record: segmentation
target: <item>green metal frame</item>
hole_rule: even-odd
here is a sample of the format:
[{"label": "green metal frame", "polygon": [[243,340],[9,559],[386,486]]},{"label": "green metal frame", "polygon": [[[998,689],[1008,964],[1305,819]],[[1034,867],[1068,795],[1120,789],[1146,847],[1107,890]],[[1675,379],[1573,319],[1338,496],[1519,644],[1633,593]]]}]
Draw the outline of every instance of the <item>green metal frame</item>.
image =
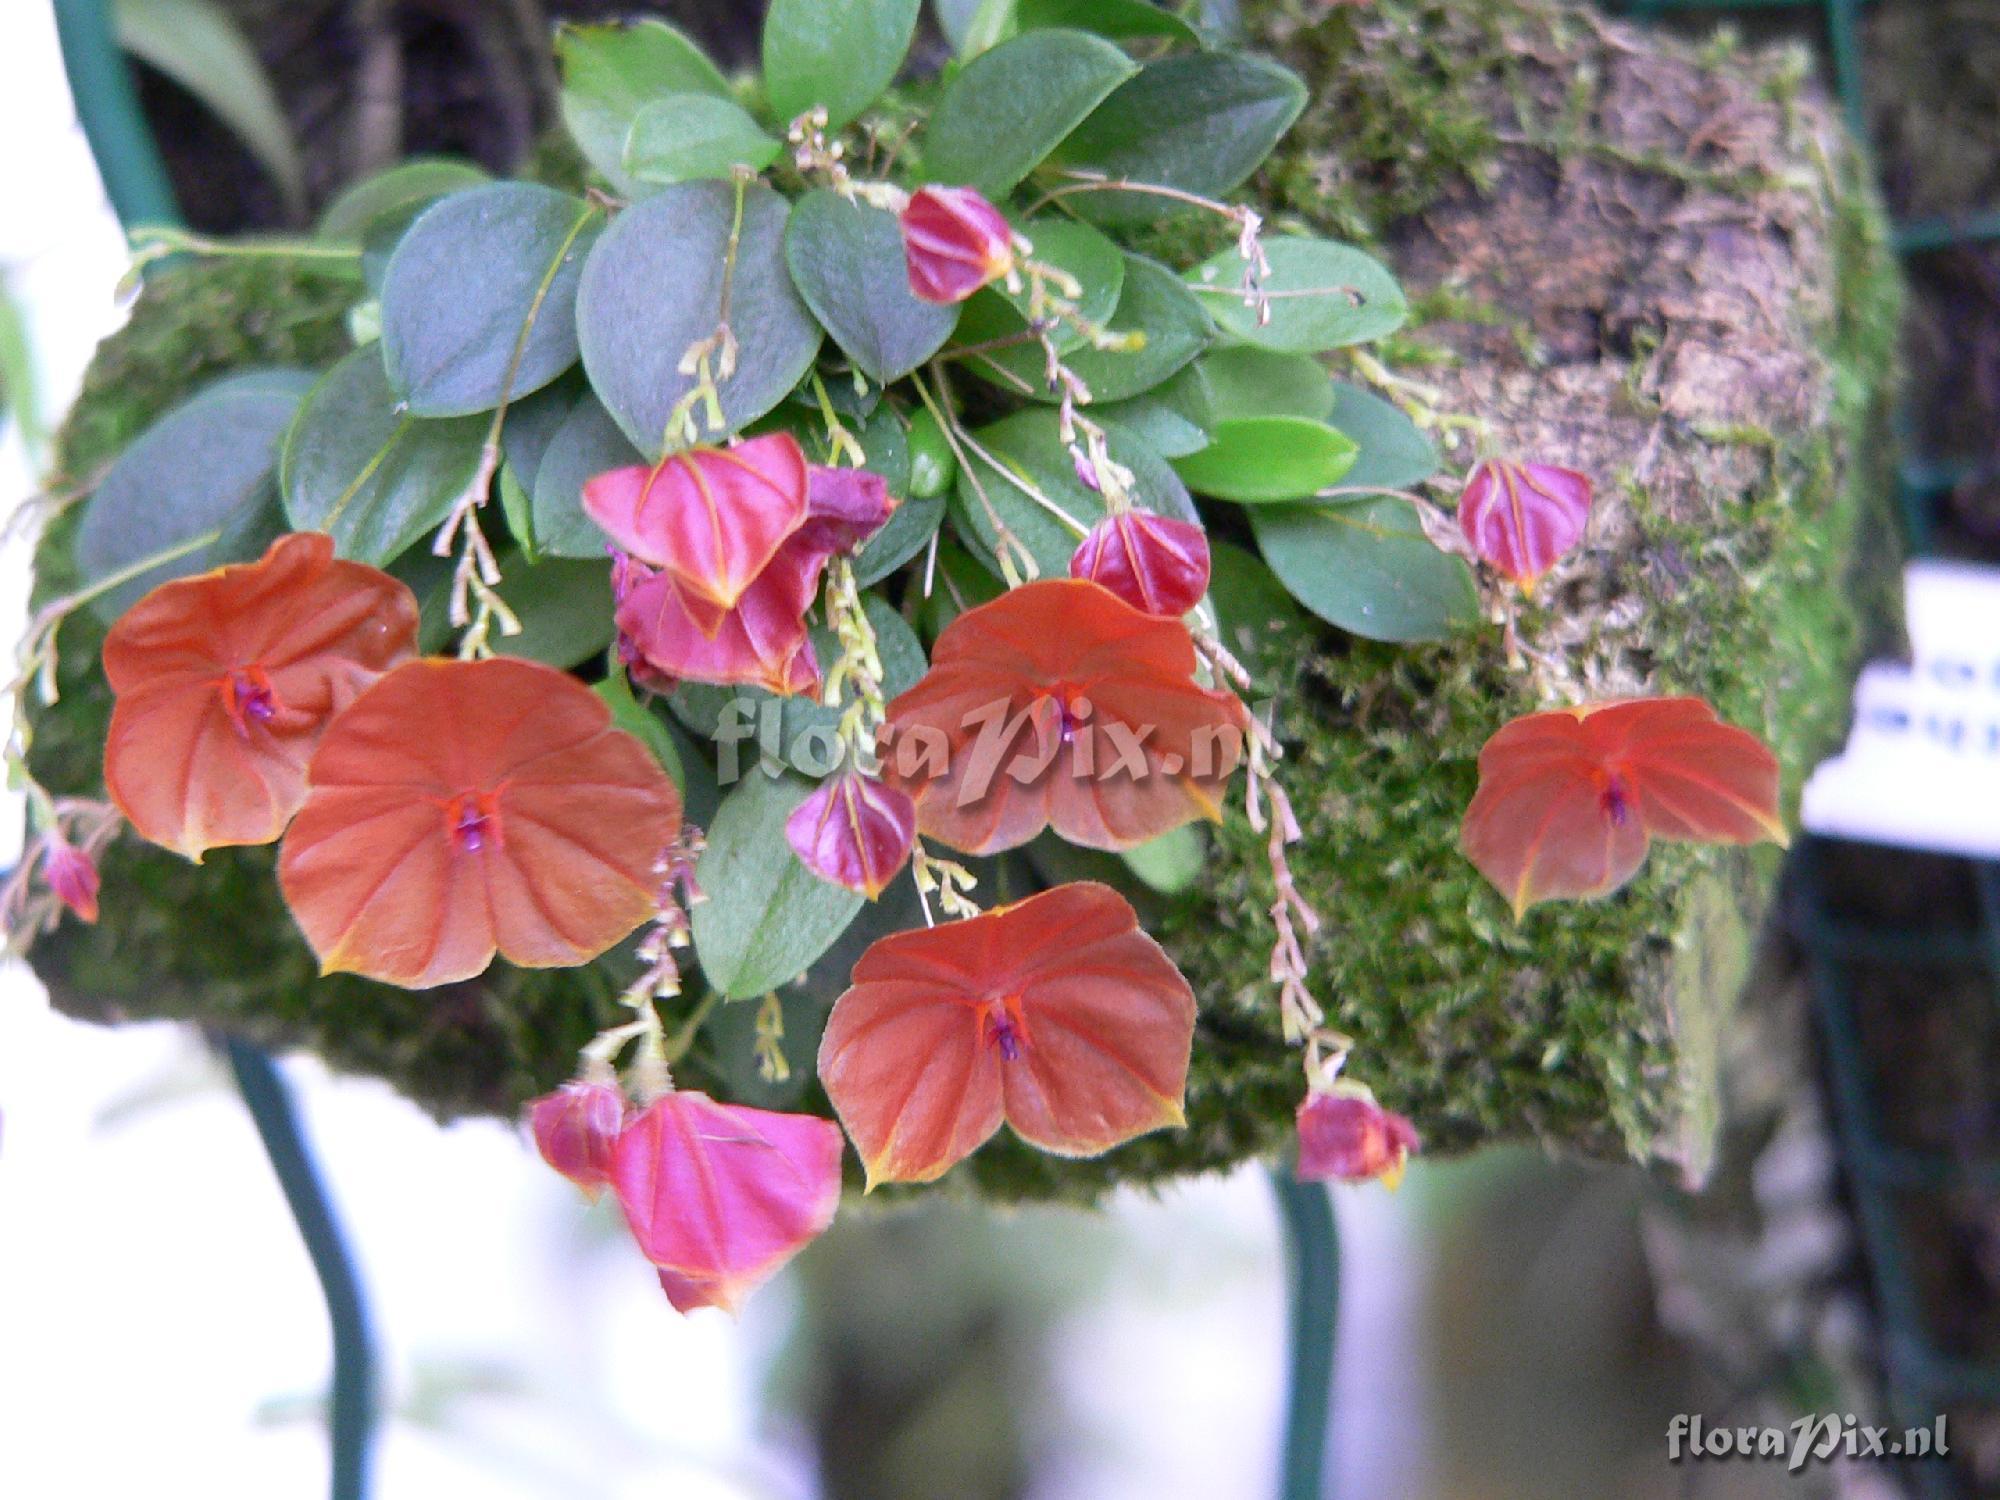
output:
[{"label": "green metal frame", "polygon": [[[1809,837],[1797,849],[1787,875],[1786,919],[1806,956],[1824,1057],[1829,1101],[1882,1326],[1885,1394],[1893,1425],[1920,1426],[1955,1402],[2000,1404],[2000,1362],[1966,1360],[1948,1353],[1924,1306],[1906,1228],[1910,1200],[1933,1202],[1953,1192],[2000,1192],[2000,1158],[1970,1159],[1911,1149],[1892,1140],[1881,1118],[1874,1069],[1859,1032],[1853,969],[1856,964],[1891,965],[1934,977],[1938,970],[1979,973],[2000,993],[2000,864],[1973,862],[1970,870],[1979,899],[1977,925],[1960,929],[1864,926],[1833,911],[1821,882],[1825,845]],[[1865,0],[1624,0],[1626,13],[1641,17],[1691,12],[1816,11],[1820,14],[1838,97],[1855,138],[1871,147],[1861,26]],[[1959,459],[1921,453],[1907,411],[1899,422],[1898,508],[1912,555],[1932,552],[1938,503],[1980,466]],[[1897,221],[1892,230],[1896,251],[1907,258],[2000,239],[2000,208],[1974,207],[1960,214]],[[1953,1472],[1945,1462],[1912,1464],[1901,1475],[1927,1500],[1960,1492]]]}]

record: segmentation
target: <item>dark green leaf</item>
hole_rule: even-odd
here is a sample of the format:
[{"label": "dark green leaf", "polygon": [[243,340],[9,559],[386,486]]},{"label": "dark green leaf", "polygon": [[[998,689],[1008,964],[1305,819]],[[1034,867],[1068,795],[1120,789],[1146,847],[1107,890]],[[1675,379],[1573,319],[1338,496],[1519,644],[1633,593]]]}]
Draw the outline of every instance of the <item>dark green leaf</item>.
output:
[{"label": "dark green leaf", "polygon": [[589,393],[579,372],[566,376],[523,399],[509,405],[501,440],[506,461],[525,491],[532,494],[534,481],[550,443],[577,404]]},{"label": "dark green leaf", "polygon": [[317,238],[329,242],[359,245],[384,220],[396,219],[405,224],[428,204],[451,193],[490,181],[488,174],[472,162],[440,157],[414,158],[353,183],[336,195],[324,210],[314,231]]},{"label": "dark green leaf", "polygon": [[745,778],[728,791],[708,831],[706,848],[696,867],[696,882],[710,898],[694,906],[691,916],[694,944],[704,974],[715,989],[734,999],[756,998],[796,978],[836,939],[864,904],[862,895],[821,880],[796,859],[783,831],[786,819],[813,789],[813,783],[795,775],[769,776],[753,766]]},{"label": "dark green leaf", "polygon": [[[1034,246],[1034,257],[1074,277],[1081,288],[1076,301],[1080,317],[1103,325],[1115,313],[1125,279],[1125,257],[1116,244],[1092,227],[1067,219],[1042,219],[1022,227]],[[998,283],[979,290],[964,305],[955,340],[961,347],[1026,336],[1031,295],[1025,284],[1017,293]],[[1009,369],[1032,369],[1036,378],[1040,377],[1043,357],[1038,343],[1024,344]],[[1065,352],[1079,347],[1084,336],[1066,322],[1053,331],[1057,347]]]},{"label": "dark green leaf", "polygon": [[286,514],[294,528],[330,531],[341,555],[381,567],[440,524],[477,471],[488,422],[478,417],[423,419],[404,411],[387,381],[379,348],[370,344],[350,354],[319,380],[304,400],[284,441],[280,472]]},{"label": "dark green leaf", "polygon": [[[1230,192],[1254,171],[1304,107],[1307,91],[1295,74],[1271,61],[1239,54],[1202,52],[1171,56],[1150,64],[1110,96],[1062,144],[1055,157],[1062,166],[1214,198]],[[1173,200],[1137,192],[1095,191],[1070,195],[1065,201],[1087,217],[1106,222],[1149,224],[1175,211]]]},{"label": "dark green leaf", "polygon": [[1271,271],[1264,281],[1270,309],[1269,322],[1259,326],[1256,310],[1246,305],[1240,290],[1243,264],[1234,249],[1222,252],[1187,275],[1218,325],[1233,337],[1265,349],[1307,354],[1383,338],[1403,324],[1408,308],[1399,285],[1378,260],[1352,247],[1318,239],[1287,237],[1266,242]]},{"label": "dark green leaf", "polygon": [[1356,441],[1361,453],[1342,481],[1347,488],[1411,489],[1436,471],[1439,460],[1434,446],[1401,409],[1368,391],[1344,382],[1333,382],[1334,408],[1329,421]]},{"label": "dark green leaf", "polygon": [[[1045,408],[1031,408],[972,433],[973,438],[1001,467],[972,455],[970,469],[960,471],[954,498],[954,514],[961,533],[991,558],[997,534],[979,497],[978,488],[1009,530],[1030,550],[1044,577],[1067,577],[1070,558],[1087,530],[1106,514],[1101,498],[1082,483],[1060,434],[1058,413]],[[1126,431],[1109,432],[1111,457],[1134,471],[1134,500],[1147,508],[1169,516],[1200,522],[1184,485],[1166,461]],[[1022,484],[1032,485],[1042,500],[1027,493]],[[1043,500],[1063,513],[1054,516]]]},{"label": "dark green leaf", "polygon": [[1103,423],[1130,431],[1163,458],[1176,459],[1201,450],[1209,444],[1215,419],[1210,393],[1198,360],[1150,391],[1124,401],[1092,407],[1093,415]]},{"label": "dark green leaf", "polygon": [[1192,490],[1221,499],[1251,504],[1302,499],[1338,483],[1353,465],[1358,451],[1351,438],[1324,423],[1298,416],[1237,417],[1216,423],[1209,446],[1175,461],[1174,467]]},{"label": "dark green leaf", "polygon": [[547,560],[531,565],[519,555],[501,558],[503,581],[498,590],[503,600],[513,609],[523,629],[517,634],[504,637],[496,628],[490,641],[497,652],[567,669],[603,652],[615,635],[609,561]]},{"label": "dark green leaf", "polygon": [[[697,378],[678,369],[691,347],[714,336],[723,312],[723,287],[729,286],[729,324],[740,346],[734,375],[718,381],[726,431],[702,434],[709,441],[739,430],[783,400],[809,368],[820,344],[821,331],[792,285],[782,248],[789,207],[768,185],[704,182],[673,185],[625,210],[598,240],[585,265],[576,303],[582,357],[594,390],[637,448],[654,458],[662,452],[669,413],[694,388]],[[732,276],[725,276],[726,250],[737,215],[738,191],[742,196],[740,234]]]},{"label": "dark green leaf", "polygon": [[633,695],[628,678],[623,671],[613,671],[593,686],[593,690],[611,709],[614,726],[642,741],[685,796],[687,785],[687,772],[678,746],[668,725],[650,708]]},{"label": "dark green leaf", "polygon": [[382,288],[382,352],[390,383],[417,417],[447,417],[491,410],[502,402],[538,390],[574,365],[578,355],[575,310],[576,287],[587,252],[602,227],[603,211],[577,198],[531,183],[496,183],[456,192],[425,209],[404,234],[391,258]]},{"label": "dark green leaf", "polygon": [[1427,538],[1410,502],[1382,495],[1339,504],[1256,506],[1247,512],[1265,559],[1292,595],[1314,613],[1354,635],[1386,641],[1437,640],[1478,622],[1478,596],[1471,571],[1462,559],[1440,552]]},{"label": "dark green leaf", "polygon": [[878,385],[892,382],[920,366],[951,336],[959,310],[923,301],[912,293],[905,266],[900,227],[892,214],[821,188],[795,203],[785,234],[785,254],[794,285],[837,345]]},{"label": "dark green leaf", "polygon": [[1217,420],[1241,417],[1288,415],[1321,421],[1329,420],[1334,402],[1334,390],[1325,367],[1309,355],[1280,353],[1245,345],[1225,345],[1210,349],[1197,364],[1206,381]]},{"label": "dark green leaf", "polygon": [[497,477],[496,487],[509,534],[513,537],[526,561],[531,564],[540,561],[542,555],[535,541],[532,516],[532,497],[522,485],[511,462],[502,464]]},{"label": "dark green leaf", "polygon": [[[1143,257],[1129,255],[1118,306],[1109,323],[1111,331],[1143,333],[1144,345],[1135,351],[1077,349],[1064,358],[1068,367],[1088,385],[1094,401],[1108,403],[1129,399],[1166,381],[1203,351],[1214,328],[1199,302],[1172,272]],[[1044,381],[1044,359],[1038,345],[1020,345],[973,356],[966,361],[971,370],[1014,394],[1052,403],[1061,399]]]},{"label": "dark green leaf", "polygon": [[939,494],[927,497],[909,496],[901,500],[888,522],[856,552],[854,562],[857,580],[863,586],[871,585],[890,575],[923,550],[937,531],[947,508],[946,496]]},{"label": "dark green leaf", "polygon": [[582,510],[582,486],[594,475],[647,461],[630,443],[611,416],[594,397],[586,394],[577,403],[551,440],[536,475],[532,496],[533,527],[538,549],[547,557],[602,558],[607,548],[607,536]]},{"label": "dark green leaf", "polygon": [[974,186],[994,200],[1003,197],[1038,165],[1109,95],[1136,72],[1135,65],[1112,43],[1077,30],[1046,30],[1021,35],[978,56],[947,84],[933,111],[924,144],[924,172],[930,181]]},{"label": "dark green leaf", "polygon": [[772,110],[786,122],[819,104],[827,108],[830,126],[837,129],[860,115],[893,81],[908,50],[920,9],[919,0],[772,0],[764,25],[762,49],[765,80]]},{"label": "dark green leaf", "polygon": [[307,371],[273,370],[243,373],[216,382],[166,413],[127,447],[86,502],[73,546],[80,580],[87,585],[211,531],[220,531],[219,539],[169,563],[155,567],[92,600],[92,610],[108,623],[160,582],[256,557],[284,525],[275,478],[281,441],[314,377]]},{"label": "dark green leaf", "polygon": [[589,163],[616,187],[629,192],[641,185],[623,172],[624,149],[634,121],[647,103],[669,94],[700,93],[728,98],[729,86],[698,46],[665,22],[650,19],[626,24],[565,25],[557,33],[556,51],[563,78],[561,109],[568,130]]},{"label": "dark green leaf", "polygon": [[1298,660],[1305,621],[1290,593],[1262,559],[1242,547],[1212,539],[1209,600],[1217,616],[1217,634],[1227,648],[1250,670],[1260,687],[1269,688]]},{"label": "dark green leaf", "polygon": [[782,150],[781,143],[763,132],[752,117],[732,101],[702,93],[680,93],[645,104],[635,118],[624,147],[623,168],[627,175],[641,182],[663,184],[726,177],[739,165],[759,172],[772,163]]},{"label": "dark green leaf", "polygon": [[1161,37],[1193,43],[1199,40],[1196,31],[1178,16],[1147,0],[1017,0],[1018,24],[1022,30],[1050,27],[1075,27],[1120,40]]}]

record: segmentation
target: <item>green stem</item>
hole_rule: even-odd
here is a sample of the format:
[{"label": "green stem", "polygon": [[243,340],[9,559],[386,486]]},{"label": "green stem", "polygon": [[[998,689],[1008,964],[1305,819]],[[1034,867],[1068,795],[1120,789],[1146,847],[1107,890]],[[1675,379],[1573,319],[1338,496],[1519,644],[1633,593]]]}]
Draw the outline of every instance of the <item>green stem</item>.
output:
[{"label": "green stem", "polygon": [[1325,1481],[1325,1458],[1331,1414],[1340,1271],[1338,1235],[1330,1194],[1324,1183],[1299,1183],[1282,1164],[1270,1174],[1280,1216],[1286,1250],[1290,1365],[1278,1500],[1333,1500]]}]

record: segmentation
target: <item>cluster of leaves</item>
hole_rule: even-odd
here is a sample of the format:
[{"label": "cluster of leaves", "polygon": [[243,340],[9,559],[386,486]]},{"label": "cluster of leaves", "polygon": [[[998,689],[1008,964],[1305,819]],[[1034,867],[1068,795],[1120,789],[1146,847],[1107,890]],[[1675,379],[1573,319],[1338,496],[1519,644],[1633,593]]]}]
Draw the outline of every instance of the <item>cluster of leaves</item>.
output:
[{"label": "cluster of leaves", "polygon": [[[1314,914],[1291,886],[1282,850],[1297,833],[1234,651],[1298,612],[1379,641],[1428,640],[1481,623],[1477,559],[1527,588],[1584,535],[1589,481],[1549,465],[1486,463],[1472,473],[1451,535],[1414,491],[1439,469],[1426,406],[1340,377],[1381,373],[1362,348],[1403,324],[1404,296],[1379,262],[1230,202],[1303,107],[1300,80],[1143,0],[989,0],[942,10],[959,55],[933,80],[902,82],[920,0],[775,0],[760,77],[730,79],[663,22],[563,32],[564,121],[597,181],[581,195],[423,160],[360,183],[328,208],[311,253],[352,262],[356,349],[329,369],[241,373],[196,393],[137,440],[95,489],[75,536],[83,599],[118,624],[105,663],[121,699],[106,768],[115,802],[146,836],[185,853],[282,835],[285,894],[322,963],[417,987],[476,974],[496,953],[539,967],[583,963],[645,925],[630,1021],[591,1044],[580,1086],[617,1091],[621,1056],[643,1113],[592,1096],[588,1186],[612,1181],[672,1293],[726,1301],[823,1225],[830,1161],[780,1173],[791,1208],[734,1263],[689,1267],[658,1182],[717,1169],[677,1105],[667,1069],[715,1000],[759,1001],[759,1059],[772,1077],[787,1067],[776,995],[853,928],[875,940],[826,1029],[818,1072],[873,1181],[934,1179],[1006,1121],[1038,1146],[1085,1155],[1178,1120],[1194,998],[1115,889],[1065,878],[1060,840],[1110,852],[1122,884],[1176,890],[1200,880],[1200,836],[1240,771],[1278,885],[1272,977],[1313,1086],[1300,1120],[1320,1176],[1393,1175],[1415,1135],[1337,1074],[1348,1052],[1304,987]],[[1514,902],[1609,891],[1635,871],[1649,836],[1748,839],[1776,832],[1769,758],[1668,714],[1638,751],[1608,709],[1497,744],[1465,848]],[[657,1003],[681,992],[671,949],[692,941],[705,993],[671,1036]],[[932,926],[912,930],[878,894],[907,867]],[[565,1171],[579,1161],[568,1095],[541,1142]],[[1013,738],[984,766],[971,712],[991,707]],[[1223,248],[1189,265],[1145,252],[1205,238]],[[47,809],[48,863],[66,858],[61,809]],[[978,888],[1045,893],[982,913]],[[987,861],[975,868],[929,854],[924,837]],[[705,848],[681,837],[682,806],[706,827]],[[1727,766],[1719,811],[1703,757]],[[929,735],[939,762],[895,754]]]}]

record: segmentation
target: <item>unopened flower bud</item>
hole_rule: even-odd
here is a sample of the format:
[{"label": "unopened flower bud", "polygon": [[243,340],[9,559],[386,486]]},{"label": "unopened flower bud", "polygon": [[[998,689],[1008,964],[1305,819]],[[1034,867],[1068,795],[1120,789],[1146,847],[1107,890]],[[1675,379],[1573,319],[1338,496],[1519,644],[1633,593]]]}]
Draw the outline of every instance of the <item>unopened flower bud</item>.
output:
[{"label": "unopened flower bud", "polygon": [[907,268],[912,290],[919,299],[941,304],[961,303],[982,287],[1009,275],[1015,266],[1012,231],[1003,215],[980,193],[969,187],[925,186],[913,194],[900,216]]}]

